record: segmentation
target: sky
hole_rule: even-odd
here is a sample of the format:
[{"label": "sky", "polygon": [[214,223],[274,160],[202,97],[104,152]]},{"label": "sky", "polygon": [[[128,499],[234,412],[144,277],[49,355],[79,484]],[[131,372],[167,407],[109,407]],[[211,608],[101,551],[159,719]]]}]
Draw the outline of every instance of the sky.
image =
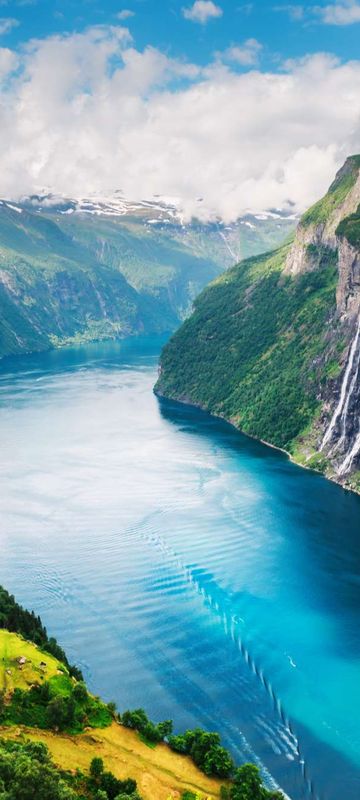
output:
[{"label": "sky", "polygon": [[348,154],[360,152],[360,0],[316,0],[304,3],[289,3],[278,0],[123,0],[0,0],[0,196],[15,199],[30,193],[46,191],[72,196],[109,195],[120,189],[130,199],[147,199],[159,194],[178,203],[186,217],[220,218],[231,222],[247,209],[292,208],[300,212],[324,192]]}]

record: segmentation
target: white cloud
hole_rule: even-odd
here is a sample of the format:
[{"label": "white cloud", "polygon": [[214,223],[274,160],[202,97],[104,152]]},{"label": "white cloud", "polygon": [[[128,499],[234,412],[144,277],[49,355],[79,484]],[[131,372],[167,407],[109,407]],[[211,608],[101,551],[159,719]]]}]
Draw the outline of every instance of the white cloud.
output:
[{"label": "white cloud", "polygon": [[4,35],[10,32],[13,28],[18,26],[19,24],[18,20],[13,18],[0,18],[0,35]]},{"label": "white cloud", "polygon": [[293,21],[300,21],[308,19],[330,25],[345,26],[360,22],[360,0],[340,0],[340,2],[335,2],[325,5],[310,5],[306,7],[302,5],[290,4],[275,6],[273,11],[283,11],[287,12]]},{"label": "white cloud", "polygon": [[[321,54],[288,63],[282,72],[238,71],[218,61],[203,68],[174,59],[151,47],[139,52],[126,28],[98,26],[77,34],[32,41],[23,52],[19,66],[10,50],[0,50],[0,62],[8,76],[0,91],[1,123],[0,130],[0,196],[18,197],[46,186],[66,195],[85,196],[92,191],[108,193],[121,188],[129,198],[137,199],[160,194],[180,198],[185,215],[200,214],[203,218],[218,215],[227,220],[235,219],[244,209],[283,206],[290,200],[301,210],[325,191],[335,172],[350,152],[360,151],[360,60],[342,64],[337,59]],[[205,198],[201,206],[195,201],[198,196]],[[16,66],[20,67],[12,78],[10,72]]]},{"label": "white cloud", "polygon": [[341,2],[337,2],[324,6],[314,6],[313,11],[321,20],[325,24],[342,26],[349,25],[360,22],[360,2],[357,0],[342,0]]},{"label": "white cloud", "polygon": [[223,12],[222,8],[210,0],[196,0],[192,6],[187,8],[183,8],[183,16],[187,19],[202,24],[206,24],[211,18],[218,18],[222,16]]},{"label": "white cloud", "polygon": [[135,16],[135,12],[131,10],[127,9],[125,9],[119,12],[118,12],[116,16],[120,21],[124,21],[134,16]]},{"label": "white cloud", "polygon": [[305,15],[305,11],[304,6],[300,5],[290,4],[284,4],[286,5],[281,5],[274,7],[274,11],[282,12],[281,11],[285,12],[289,15],[291,20],[296,21],[300,21],[304,19]]},{"label": "white cloud", "polygon": [[250,38],[240,45],[234,45],[228,48],[221,54],[219,54],[222,59],[244,66],[254,66],[258,64],[260,53],[263,48],[262,44],[255,39]]},{"label": "white cloud", "polygon": [[0,47],[0,80],[4,80],[5,77],[9,76],[9,74],[17,68],[18,62],[17,56],[10,49],[6,48]]}]

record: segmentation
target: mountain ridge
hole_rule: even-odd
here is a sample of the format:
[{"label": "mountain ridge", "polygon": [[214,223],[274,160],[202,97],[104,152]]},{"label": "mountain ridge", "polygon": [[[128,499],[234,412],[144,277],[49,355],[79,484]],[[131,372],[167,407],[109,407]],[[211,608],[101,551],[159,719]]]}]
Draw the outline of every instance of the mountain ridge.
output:
[{"label": "mountain ridge", "polygon": [[190,312],[194,298],[208,282],[237,260],[240,251],[260,252],[268,241],[277,242],[293,227],[293,220],[281,215],[252,221],[244,219],[231,229],[219,224],[205,226],[195,222],[186,226],[176,217],[174,208],[160,203],[124,206],[123,199],[114,205],[87,201],[82,204],[68,199],[41,196],[19,202],[0,200],[0,356],[48,349],[60,345],[143,334],[167,334],[174,330]]}]

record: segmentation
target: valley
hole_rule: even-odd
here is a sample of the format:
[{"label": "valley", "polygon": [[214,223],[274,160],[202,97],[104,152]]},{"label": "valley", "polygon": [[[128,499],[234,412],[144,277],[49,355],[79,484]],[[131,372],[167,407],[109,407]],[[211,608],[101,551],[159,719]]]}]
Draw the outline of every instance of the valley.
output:
[{"label": "valley", "polygon": [[0,356],[43,350],[59,346],[97,340],[123,338],[130,335],[165,334],[175,330],[191,310],[193,301],[206,284],[239,258],[240,253],[256,253],[282,240],[294,226],[293,217],[278,212],[246,217],[229,227],[219,222],[212,224],[184,223],[174,208],[165,204],[126,204],[122,201],[74,201],[46,196],[25,199],[20,203],[0,201]]}]

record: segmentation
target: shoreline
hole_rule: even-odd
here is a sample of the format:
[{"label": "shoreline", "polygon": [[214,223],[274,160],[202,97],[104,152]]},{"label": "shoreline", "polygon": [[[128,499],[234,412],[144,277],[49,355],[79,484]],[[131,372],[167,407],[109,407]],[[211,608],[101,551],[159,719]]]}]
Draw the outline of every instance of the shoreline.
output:
[{"label": "shoreline", "polygon": [[360,489],[353,488],[348,485],[344,485],[339,481],[323,472],[300,462],[295,459],[290,452],[263,439],[257,437],[244,431],[235,424],[235,422],[223,415],[211,412],[199,403],[190,402],[188,398],[182,399],[166,396],[156,389],[156,384],[153,389],[155,396],[161,399],[178,403],[191,408],[196,408],[207,414],[211,417],[222,421],[231,426],[237,433],[274,450],[285,455],[290,462],[296,466],[318,475],[328,481],[336,485],[345,491],[356,495],[360,498]]}]

